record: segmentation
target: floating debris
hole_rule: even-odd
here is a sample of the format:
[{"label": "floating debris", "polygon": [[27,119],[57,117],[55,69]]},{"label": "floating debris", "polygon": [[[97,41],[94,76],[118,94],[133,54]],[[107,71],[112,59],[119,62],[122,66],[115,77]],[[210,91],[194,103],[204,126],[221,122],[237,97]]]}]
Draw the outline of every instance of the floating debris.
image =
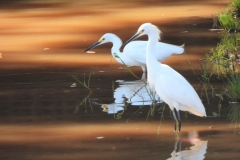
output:
[{"label": "floating debris", "polygon": [[76,85],[78,84],[74,83],[69,87],[73,87],[71,88],[78,86]]},{"label": "floating debris", "polygon": [[96,52],[93,51],[87,51],[86,53],[92,54]]},{"label": "floating debris", "polygon": [[49,50],[51,48],[45,48],[42,50]]},{"label": "floating debris", "polygon": [[188,31],[183,31],[180,33],[188,33]]},{"label": "floating debris", "polygon": [[210,127],[209,125],[209,129],[211,129],[215,127],[211,125]]},{"label": "floating debris", "polygon": [[208,29],[211,31],[221,31],[225,29],[223,29]]},{"label": "floating debris", "polygon": [[229,104],[236,104],[240,102],[233,102],[229,101]]},{"label": "floating debris", "polygon": [[100,137],[94,137],[97,139],[102,139],[106,137],[98,136]]}]

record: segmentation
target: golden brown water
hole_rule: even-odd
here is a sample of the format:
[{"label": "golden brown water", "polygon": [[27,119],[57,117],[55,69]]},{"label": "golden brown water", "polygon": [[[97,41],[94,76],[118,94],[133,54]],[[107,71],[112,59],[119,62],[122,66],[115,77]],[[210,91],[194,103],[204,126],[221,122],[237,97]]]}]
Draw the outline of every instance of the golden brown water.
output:
[{"label": "golden brown water", "polygon": [[[186,57],[189,59],[199,78],[200,75],[199,59],[204,57],[205,53],[215,46],[219,40],[219,33],[208,31],[212,26],[212,14],[224,10],[230,1],[226,0],[220,2],[215,0],[189,1],[178,0],[166,1],[127,1],[123,0],[105,1],[91,0],[93,1],[59,0],[39,1],[35,0],[29,1],[20,0],[18,1],[1,1],[0,49],[1,56],[0,65],[0,159],[42,159],[46,160],[65,159],[82,159],[87,160],[104,159],[108,160],[119,159],[166,159],[171,158],[175,143],[175,135],[173,131],[173,121],[169,114],[169,109],[165,109],[164,120],[160,121],[161,113],[157,112],[146,121],[149,108],[145,106],[141,113],[137,112],[138,106],[128,107],[121,119],[117,120],[115,115],[102,112],[100,105],[81,105],[75,114],[76,108],[89,93],[88,90],[79,85],[73,88],[69,87],[76,81],[71,77],[76,74],[81,81],[85,72],[87,78],[92,73],[90,86],[92,90],[90,98],[102,104],[109,104],[114,102],[112,85],[115,81],[114,90],[118,87],[116,80],[128,80],[132,81],[136,79],[111,57],[110,51],[111,43],[92,49],[97,53],[93,54],[82,53],[85,49],[98,40],[104,33],[111,32],[117,34],[124,42],[136,32],[140,24],[150,22],[157,25],[163,33],[162,41],[178,45],[185,43],[186,55],[173,56],[164,62],[170,65],[185,76],[195,87],[200,95],[202,86],[191,70]],[[221,118],[214,117],[202,118],[182,113],[183,126],[181,136],[181,151],[192,151],[189,156],[197,157],[205,156],[205,159],[230,159],[235,160],[239,159],[239,132],[235,133],[223,109]],[[213,98],[208,105],[203,95],[203,100],[208,115],[218,111],[218,98]],[[140,67],[130,67],[140,77],[142,72]],[[184,160],[183,156],[190,152],[178,152],[178,158]],[[199,137],[189,138],[188,133],[196,133]],[[224,99],[223,107],[228,107],[228,101]],[[216,82],[213,86],[221,87],[222,83]],[[191,146],[195,146],[196,152],[191,150]]]}]

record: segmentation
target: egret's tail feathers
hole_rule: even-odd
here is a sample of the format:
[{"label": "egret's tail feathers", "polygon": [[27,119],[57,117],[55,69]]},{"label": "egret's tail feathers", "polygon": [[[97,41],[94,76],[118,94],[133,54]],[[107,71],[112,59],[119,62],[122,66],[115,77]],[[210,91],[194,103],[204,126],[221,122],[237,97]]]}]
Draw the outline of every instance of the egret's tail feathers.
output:
[{"label": "egret's tail feathers", "polygon": [[174,45],[170,45],[172,46],[168,47],[169,51],[171,51],[171,52],[176,54],[180,54],[184,53],[184,50],[185,44],[184,44],[180,46]]},{"label": "egret's tail feathers", "polygon": [[180,46],[180,47],[184,48],[185,47],[185,43]]},{"label": "egret's tail feathers", "polygon": [[184,50],[185,44],[184,44],[180,46],[174,45],[173,45],[170,47],[168,48],[173,52],[171,53],[180,54],[184,53]]},{"label": "egret's tail feathers", "polygon": [[198,111],[189,111],[190,114],[193,114],[200,117],[206,117],[206,113],[201,113]]},{"label": "egret's tail feathers", "polygon": [[197,116],[203,117],[207,117],[206,116],[205,108],[202,106],[197,109],[193,108],[189,108],[185,111],[189,111],[188,112]]},{"label": "egret's tail feathers", "polygon": [[184,47],[180,46],[174,46],[176,47],[172,48],[172,52],[176,54],[182,54],[184,51]]},{"label": "egret's tail feathers", "polygon": [[204,113],[198,112],[198,114],[194,114],[201,117],[206,117],[206,114],[204,110]]}]

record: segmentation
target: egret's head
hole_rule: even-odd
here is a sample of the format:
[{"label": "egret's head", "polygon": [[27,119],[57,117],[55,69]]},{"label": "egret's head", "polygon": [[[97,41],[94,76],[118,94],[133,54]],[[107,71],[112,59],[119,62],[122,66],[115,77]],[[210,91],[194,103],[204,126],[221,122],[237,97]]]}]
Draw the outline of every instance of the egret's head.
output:
[{"label": "egret's head", "polygon": [[112,42],[112,37],[116,35],[113,34],[111,33],[107,33],[105,34],[95,43],[86,49],[84,52],[86,52],[92,49],[92,48],[96,48],[95,47],[103,44],[108,42]]},{"label": "egret's head", "polygon": [[154,34],[158,36],[159,37],[157,37],[159,41],[161,32],[158,28],[158,27],[150,23],[145,23],[141,25],[138,30],[136,34],[129,39],[125,44],[125,45],[131,41],[141,36],[145,35]]}]

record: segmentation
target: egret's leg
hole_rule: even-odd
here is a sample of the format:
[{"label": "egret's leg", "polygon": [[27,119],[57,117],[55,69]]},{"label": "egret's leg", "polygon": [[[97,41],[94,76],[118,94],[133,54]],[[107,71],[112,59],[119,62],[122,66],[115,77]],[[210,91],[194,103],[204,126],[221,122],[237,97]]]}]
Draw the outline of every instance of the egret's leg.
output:
[{"label": "egret's leg", "polygon": [[175,114],[175,113],[173,108],[172,112],[174,120],[174,133],[176,130],[176,124],[177,126],[176,122],[178,122],[178,121]]},{"label": "egret's leg", "polygon": [[146,72],[146,66],[145,65],[140,67],[142,68],[142,69],[145,74]]},{"label": "egret's leg", "polygon": [[143,72],[141,80],[142,78],[142,80],[146,79],[146,72]]},{"label": "egret's leg", "polygon": [[145,66],[141,66],[142,70],[143,70],[142,79],[146,79],[146,66],[144,65]]},{"label": "egret's leg", "polygon": [[177,113],[178,127],[178,132],[180,132],[181,128],[181,122],[180,115],[179,111],[176,111]]}]

